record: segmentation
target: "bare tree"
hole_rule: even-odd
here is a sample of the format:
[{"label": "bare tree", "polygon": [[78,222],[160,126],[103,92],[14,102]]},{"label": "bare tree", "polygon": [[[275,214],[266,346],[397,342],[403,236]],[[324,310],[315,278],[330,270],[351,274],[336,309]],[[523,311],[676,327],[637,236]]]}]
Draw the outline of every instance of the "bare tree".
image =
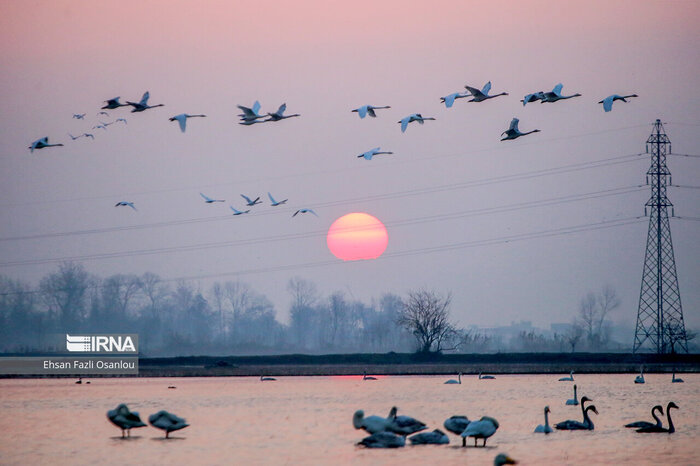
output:
[{"label": "bare tree", "polygon": [[82,265],[70,262],[64,262],[59,265],[59,270],[43,278],[40,283],[39,287],[43,297],[50,309],[57,311],[60,324],[67,330],[76,325],[85,317],[85,310],[86,292],[91,283],[89,275]]},{"label": "bare tree", "polygon": [[140,277],[139,282],[141,290],[148,299],[150,304],[151,317],[156,318],[158,310],[160,307],[161,303],[167,295],[167,290],[161,282],[160,276],[150,272],[146,272]]},{"label": "bare tree", "polygon": [[301,308],[313,306],[318,299],[318,296],[316,286],[313,282],[297,277],[292,277],[287,284],[287,290],[293,297],[292,308],[297,307]]},{"label": "bare tree", "polygon": [[443,298],[434,292],[425,290],[409,291],[396,323],[411,332],[418,341],[421,352],[430,352],[434,347],[437,352],[444,350],[455,349],[456,345],[451,347],[444,346],[453,342],[458,335],[455,326],[449,321],[449,306],[451,302],[451,292]]},{"label": "bare tree", "polygon": [[571,352],[573,353],[577,344],[583,336],[584,330],[582,326],[575,319],[571,326],[564,335],[564,338],[571,348]]}]

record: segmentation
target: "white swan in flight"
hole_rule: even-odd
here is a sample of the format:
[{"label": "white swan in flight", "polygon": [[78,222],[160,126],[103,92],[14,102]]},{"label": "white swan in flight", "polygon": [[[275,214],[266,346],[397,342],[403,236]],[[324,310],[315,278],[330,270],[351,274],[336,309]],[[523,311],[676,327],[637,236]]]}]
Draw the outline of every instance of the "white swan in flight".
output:
[{"label": "white swan in flight", "polygon": [[400,435],[409,435],[426,429],[428,427],[422,422],[409,416],[401,415],[397,416],[397,407],[395,406],[391,408],[388,418],[391,421],[388,428],[390,431]]},{"label": "white swan in flight", "polygon": [[363,158],[367,160],[372,160],[372,159],[375,155],[384,154],[393,154],[393,152],[387,151],[382,151],[381,152],[380,147],[377,147],[372,149],[357,156],[359,158]]},{"label": "white swan in flight", "polygon": [[634,382],[636,384],[644,384],[645,382],[643,370],[643,366],[640,366],[640,375],[636,376]]},{"label": "white swan in flight", "polygon": [[544,425],[539,425],[535,428],[534,433],[541,433],[548,434],[552,432],[554,432],[553,431],[549,424],[548,418],[548,414],[551,412],[549,406],[545,406],[544,411],[544,417],[545,421]]},{"label": "white swan in flight", "polygon": [[318,217],[317,213],[312,209],[307,208],[303,208],[298,210],[291,216],[294,217],[298,214],[310,213]]},{"label": "white swan in flight", "polygon": [[81,120],[85,118],[86,113],[81,113],[83,114],[73,114],[72,118]]},{"label": "white swan in flight", "polygon": [[397,448],[405,446],[405,437],[390,432],[380,431],[369,436],[361,440],[357,445],[361,445],[370,448]]},{"label": "white swan in flight", "polygon": [[461,377],[462,373],[460,371],[458,375],[458,380],[452,379],[450,379],[444,382],[444,384],[461,384]]},{"label": "white swan in flight", "polygon": [[541,103],[551,102],[555,102],[557,101],[571,98],[580,96],[582,95],[578,93],[568,96],[564,96],[560,93],[563,87],[563,83],[559,83],[554,87],[552,91],[544,93],[544,98],[541,99]]},{"label": "white swan in flight", "polygon": [[659,425],[654,425],[652,426],[639,428],[636,432],[641,433],[666,433],[671,434],[675,432],[675,427],[672,420],[670,410],[673,409],[679,409],[679,407],[672,401],[667,404],[666,411],[667,420],[669,428],[665,428]]},{"label": "white swan in flight", "polygon": [[115,124],[117,122],[123,122],[124,124],[128,124],[126,119],[124,118],[118,118],[115,120]]},{"label": "white swan in flight", "polygon": [[122,430],[122,439],[125,435],[125,431],[129,437],[131,428],[145,427],[147,425],[142,422],[138,413],[139,412],[131,412],[124,403],[118,405],[116,409],[107,411],[107,417],[111,422]]},{"label": "white swan in flight", "polygon": [[455,92],[443,97],[440,97],[440,102],[445,104],[446,108],[451,108],[453,105],[456,99],[463,98],[471,96],[471,94],[467,93]]},{"label": "white swan in flight", "polygon": [[431,445],[449,444],[449,438],[444,432],[439,429],[436,429],[431,432],[424,432],[413,435],[409,439],[412,445]]},{"label": "white swan in flight", "polygon": [[491,83],[490,81],[485,84],[481,90],[470,86],[464,86],[470,92],[473,97],[469,102],[480,102],[500,96],[507,95],[509,93],[503,92],[499,94],[491,95],[488,94],[491,88]]},{"label": "white swan in flight", "polygon": [[243,194],[241,194],[241,197],[246,201],[246,205],[251,207],[257,204],[261,204],[260,198],[259,196],[257,197],[253,200],[247,196]]},{"label": "white swan in flight", "polygon": [[101,124],[93,126],[92,129],[102,129],[106,131],[107,129],[107,125],[103,123],[101,123]]},{"label": "white swan in flight", "polygon": [[405,132],[407,127],[409,123],[416,121],[423,126],[425,120],[436,120],[432,117],[424,117],[419,113],[415,113],[405,117],[398,121],[401,125],[401,132]]},{"label": "white swan in flight", "polygon": [[225,200],[212,199],[200,192],[200,196],[205,200],[205,203],[212,204],[210,203],[219,202],[225,202]]},{"label": "white swan in flight", "polygon": [[457,435],[461,435],[461,434],[466,428],[470,422],[467,416],[461,415],[455,415],[445,420],[443,424],[446,429],[447,430]]},{"label": "white swan in flight", "polygon": [[544,98],[544,94],[543,90],[538,92],[532,93],[525,96],[524,97],[521,101],[522,102],[524,107],[528,103],[530,103],[535,102],[539,100],[543,100]]},{"label": "white swan in flight", "polygon": [[460,434],[463,440],[462,446],[466,447],[466,440],[469,436],[474,438],[474,446],[477,447],[477,439],[483,439],[483,446],[485,447],[486,442],[489,437],[495,434],[495,433],[499,427],[499,423],[494,418],[487,416],[483,416],[479,421],[471,421],[463,432]]},{"label": "white swan in flight", "polygon": [[117,203],[116,202],[115,207],[125,206],[123,207],[128,206],[132,208],[132,209],[136,211],[137,210],[133,202],[127,201],[121,201]]},{"label": "white swan in flight", "polygon": [[233,211],[233,215],[237,216],[238,215],[246,214],[250,212],[250,210],[240,211],[231,206],[229,206],[232,211]]},{"label": "white swan in flight", "polygon": [[380,106],[364,105],[356,109],[350,111],[358,113],[359,117],[363,119],[368,115],[373,118],[377,118],[376,117],[375,109],[385,109],[392,108],[389,106]]},{"label": "white swan in flight", "polygon": [[576,406],[580,404],[579,403],[577,396],[577,387],[574,383],[573,389],[574,391],[574,395],[573,399],[568,399],[565,404],[568,405],[572,405]]},{"label": "white swan in flight", "polygon": [[83,135],[81,136],[88,137],[89,137],[94,140],[94,135],[90,133],[83,133]]},{"label": "white swan in flight", "polygon": [[517,118],[513,118],[510,124],[509,129],[503,132],[501,136],[506,135],[500,140],[502,141],[515,139],[519,137],[533,133],[540,132],[540,130],[536,129],[526,132],[521,132],[518,127],[519,119]]},{"label": "white swan in flight", "polygon": [[248,122],[248,124],[253,124],[249,122],[251,122],[264,118],[268,115],[264,115],[258,114],[261,106],[257,99],[251,108],[240,105],[236,106],[244,113],[238,114],[243,122]]},{"label": "white swan in flight", "polygon": [[268,194],[268,196],[271,202],[271,206],[275,207],[286,203],[288,199],[285,199],[281,201],[276,201],[269,191]]},{"label": "white swan in flight", "polygon": [[363,376],[362,380],[368,380],[372,381],[373,380],[377,380],[377,378],[372,376],[367,376],[366,371],[363,371]]},{"label": "white swan in flight", "polygon": [[638,95],[636,94],[621,96],[617,94],[613,94],[598,102],[602,104],[605,112],[609,112],[612,110],[613,102],[618,100],[626,103],[628,98],[638,97]]},{"label": "white swan in flight", "polygon": [[663,409],[661,405],[655,405],[651,410],[651,414],[655,422],[643,421],[637,421],[626,424],[624,427],[629,428],[643,428],[655,426],[661,427],[662,423],[661,419],[656,415],[656,411],[659,411],[662,416],[664,414]]},{"label": "white swan in flight", "polygon": [[120,96],[104,101],[106,105],[100,108],[103,109],[116,109],[120,107],[126,106],[130,106],[129,105],[128,103],[121,103],[119,102]]},{"label": "white swan in flight", "polygon": [[278,121],[284,119],[301,116],[298,114],[284,115],[284,113],[286,109],[286,103],[283,103],[278,109],[276,112],[272,113],[268,113],[269,118],[264,121]]},{"label": "white swan in flight", "polygon": [[561,381],[574,381],[574,376],[573,378],[574,371],[572,370],[571,369],[570,374],[568,377],[562,377],[557,380]]},{"label": "white swan in flight", "polygon": [[62,146],[64,145],[60,143],[56,144],[49,144],[48,139],[48,137],[43,137],[33,142],[28,148],[29,148],[31,153],[33,153],[35,149],[41,149],[49,147],[53,147]]},{"label": "white swan in flight", "polygon": [[583,423],[575,420],[567,420],[556,424],[555,428],[559,430],[594,430],[594,425],[588,414],[589,410],[595,412],[593,413],[598,414],[596,407],[592,405],[586,407],[585,403],[591,400],[585,396],[581,400],[581,405],[583,416]]},{"label": "white swan in flight", "polygon": [[392,420],[379,416],[374,415],[366,417],[365,418],[363,410],[357,410],[353,416],[353,425],[355,429],[363,429],[371,434],[387,431]]},{"label": "white swan in flight", "polygon": [[489,375],[482,375],[482,371],[481,373],[480,371],[478,379],[482,380],[486,379],[487,380],[491,379],[495,379],[495,376]]},{"label": "white swan in flight", "polygon": [[142,112],[148,109],[157,107],[164,106],[164,104],[148,105],[148,101],[150,97],[149,91],[146,91],[143,95],[141,100],[138,103],[127,101],[127,104],[134,107],[131,112]]},{"label": "white swan in flight", "polygon": [[265,376],[260,375],[260,381],[276,381],[277,379],[273,377]]},{"label": "white swan in flight", "polygon": [[684,380],[681,378],[677,378],[675,374],[675,370],[674,369],[672,376],[672,383],[684,383]]},{"label": "white swan in flight", "polygon": [[182,113],[169,118],[169,121],[178,121],[180,128],[183,133],[186,131],[186,121],[188,118],[197,117],[206,117],[206,115],[202,114],[197,114],[189,115],[191,114]]},{"label": "white swan in flight", "polygon": [[165,438],[169,438],[169,433],[175,431],[185,428],[189,426],[186,422],[186,420],[166,411],[162,410],[150,416],[149,417],[149,422],[152,426],[160,429],[166,432]]},{"label": "white swan in flight", "polygon": [[[108,116],[109,118],[109,113],[104,111],[100,111],[98,114],[98,116],[101,115]],[[123,105],[127,105],[129,104],[125,104]]]}]

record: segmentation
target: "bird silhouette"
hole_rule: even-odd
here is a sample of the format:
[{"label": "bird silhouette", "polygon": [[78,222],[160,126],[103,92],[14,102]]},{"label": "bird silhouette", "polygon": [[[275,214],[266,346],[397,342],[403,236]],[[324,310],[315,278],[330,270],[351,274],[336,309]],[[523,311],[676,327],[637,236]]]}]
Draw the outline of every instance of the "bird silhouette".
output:
[{"label": "bird silhouette", "polygon": [[49,144],[48,139],[48,137],[43,137],[33,142],[28,148],[29,148],[31,153],[33,153],[35,149],[41,149],[49,147],[53,147],[62,146],[64,145],[60,143],[54,144]]},{"label": "bird silhouette", "polygon": [[137,103],[129,101],[126,103],[134,107],[131,112],[142,112],[148,109],[157,107],[164,106],[164,104],[148,105],[148,101],[150,97],[149,91],[146,91],[143,95],[141,100]]},{"label": "bird silhouette", "polygon": [[356,112],[361,119],[364,119],[368,115],[373,118],[377,118],[376,117],[375,109],[385,109],[392,108],[389,106],[380,106],[364,105],[356,109],[351,110],[351,112]]},{"label": "bird silhouette", "polygon": [[598,102],[602,104],[605,112],[609,112],[612,110],[612,106],[614,101],[621,101],[626,103],[628,98],[638,97],[638,95],[634,94],[622,96],[617,94],[613,94]]},{"label": "bird silhouette", "polygon": [[424,117],[419,113],[415,113],[405,117],[398,121],[401,125],[401,132],[405,132],[407,127],[409,123],[416,121],[423,126],[425,120],[436,120],[432,117]]},{"label": "bird silhouette", "polygon": [[465,85],[465,88],[470,92],[473,97],[469,102],[480,102],[500,96],[505,95],[509,93],[503,92],[499,94],[489,95],[489,92],[492,86],[490,81],[485,84],[481,90],[470,86]]},{"label": "bird silhouette", "polygon": [[181,132],[185,133],[186,129],[186,122],[188,118],[197,117],[206,117],[206,115],[202,114],[197,114],[189,115],[191,114],[182,113],[169,118],[169,121],[178,121]]}]

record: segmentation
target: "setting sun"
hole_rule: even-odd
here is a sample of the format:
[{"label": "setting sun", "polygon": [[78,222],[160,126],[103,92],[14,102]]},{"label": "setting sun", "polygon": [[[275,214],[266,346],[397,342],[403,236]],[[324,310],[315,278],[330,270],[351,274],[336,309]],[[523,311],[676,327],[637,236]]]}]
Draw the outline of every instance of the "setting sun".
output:
[{"label": "setting sun", "polygon": [[385,226],[374,216],[364,213],[350,213],[339,218],[332,224],[328,231],[327,240],[328,247],[333,254],[340,259],[348,261],[353,260],[374,259],[379,257],[386,249],[388,242],[388,235]]}]

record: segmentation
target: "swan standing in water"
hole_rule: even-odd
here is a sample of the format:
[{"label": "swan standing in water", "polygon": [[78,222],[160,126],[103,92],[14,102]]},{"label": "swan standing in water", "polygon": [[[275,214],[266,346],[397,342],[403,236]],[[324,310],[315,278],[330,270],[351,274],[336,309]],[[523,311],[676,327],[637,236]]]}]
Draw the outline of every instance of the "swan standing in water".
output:
[{"label": "swan standing in water", "polygon": [[487,375],[482,375],[482,372],[480,372],[479,375],[479,379],[482,380],[486,380],[495,379],[495,376]]},{"label": "swan standing in water", "polygon": [[164,106],[164,104],[159,104],[151,106],[147,104],[150,97],[149,91],[146,91],[143,95],[141,100],[138,103],[127,101],[127,104],[133,106],[132,113],[137,112],[142,112],[148,109],[157,107]]},{"label": "swan standing in water", "polygon": [[544,97],[541,101],[541,103],[551,102],[555,102],[557,101],[571,98],[581,96],[581,94],[577,93],[572,95],[564,96],[560,93],[562,89],[564,84],[560,83],[554,87],[552,91],[544,93]]},{"label": "swan standing in water", "polygon": [[664,414],[663,409],[661,405],[655,405],[651,410],[651,414],[655,421],[654,423],[646,421],[638,421],[626,424],[624,427],[629,428],[647,428],[656,426],[657,427],[661,427],[662,423],[661,419],[656,415],[655,411],[659,411],[662,416]]},{"label": "swan standing in water", "polygon": [[397,408],[395,406],[391,408],[388,419],[391,421],[388,428],[391,431],[400,435],[409,435],[426,429],[428,427],[422,422],[408,416],[401,415],[397,417]]},{"label": "swan standing in water", "polygon": [[366,371],[363,371],[363,376],[362,380],[377,380],[377,378],[372,376],[367,376]]},{"label": "swan standing in water", "polygon": [[675,374],[675,370],[674,369],[672,376],[672,383],[684,383],[684,380],[680,378],[677,378]]},{"label": "swan standing in water", "polygon": [[634,382],[636,384],[644,384],[645,382],[643,371],[643,366],[640,366],[640,375],[636,376]]},{"label": "swan standing in water", "polygon": [[28,148],[29,148],[31,153],[33,153],[35,149],[42,149],[48,147],[53,147],[62,146],[64,145],[60,143],[56,144],[49,144],[48,139],[48,137],[44,137],[42,138],[37,140],[32,143]]},{"label": "swan standing in water", "polygon": [[583,423],[575,420],[567,420],[556,424],[554,428],[561,430],[594,430],[594,425],[588,414],[589,409],[590,410],[597,414],[599,413],[593,404],[585,408],[585,403],[592,400],[584,396],[581,400],[581,404],[583,415]]},{"label": "swan standing in water", "polygon": [[543,425],[539,425],[535,428],[534,433],[541,433],[548,434],[552,432],[553,431],[549,424],[548,417],[549,412],[551,412],[549,406],[545,406],[544,410],[544,414],[545,424]]},{"label": "swan standing in water", "polygon": [[574,376],[573,378],[574,371],[572,370],[571,369],[569,377],[562,377],[557,380],[561,381],[574,381]]},{"label": "swan standing in water", "polygon": [[130,438],[130,428],[146,427],[146,424],[141,421],[138,412],[131,412],[124,403],[118,405],[116,409],[107,411],[107,415],[108,419],[122,430],[122,438],[124,438],[125,431]]},{"label": "swan standing in water", "polygon": [[364,105],[356,109],[351,110],[351,112],[356,112],[362,120],[367,115],[373,118],[377,117],[375,111],[377,109],[385,109],[392,108],[389,106],[380,106]]},{"label": "swan standing in water", "polygon": [[483,445],[485,448],[486,440],[496,432],[499,427],[499,424],[493,417],[483,416],[479,421],[471,421],[466,428],[460,435],[462,436],[463,440],[462,446],[466,448],[466,437],[474,437],[474,446],[477,447],[477,439],[482,438],[484,442]]},{"label": "swan standing in water", "polygon": [[442,444],[449,444],[449,439],[447,435],[439,429],[436,429],[431,432],[425,432],[416,434],[410,437],[409,439],[412,445],[422,445],[433,444],[437,445]]},{"label": "swan standing in water", "polygon": [[659,425],[655,425],[647,427],[642,427],[635,432],[642,433],[666,433],[670,434],[675,432],[675,428],[672,420],[670,411],[672,408],[679,409],[679,407],[673,402],[669,402],[667,406],[666,411],[667,421],[669,426],[668,428],[664,428]]},{"label": "swan standing in water", "polygon": [[568,405],[575,405],[575,406],[579,405],[579,402],[577,396],[577,386],[575,385],[573,386],[574,394],[574,398],[572,399],[568,399],[565,404]]},{"label": "swan standing in water", "polygon": [[365,418],[363,410],[357,410],[353,416],[353,425],[355,429],[363,429],[371,434],[387,431],[393,420],[379,416],[374,415],[366,417]]},{"label": "swan standing in water", "polygon": [[169,433],[175,431],[185,428],[189,426],[184,419],[166,411],[162,410],[150,416],[149,417],[149,422],[152,426],[160,429],[166,432],[165,438],[169,438]]},{"label": "swan standing in water", "polygon": [[635,94],[621,96],[617,94],[613,94],[598,102],[598,103],[603,104],[604,112],[610,112],[612,109],[613,102],[618,100],[626,103],[628,98],[637,97],[639,96]]},{"label": "swan standing in water", "polygon": [[536,129],[526,132],[521,132],[518,127],[519,119],[517,118],[513,118],[510,124],[509,129],[503,132],[501,136],[505,135],[505,137],[501,139],[501,141],[518,139],[516,138],[533,133],[540,132],[540,130]]},{"label": "swan standing in water", "polygon": [[491,95],[488,94],[492,86],[490,81],[485,84],[481,90],[465,85],[465,88],[470,92],[473,97],[469,102],[480,102],[500,96],[509,94],[505,92],[499,94]]},{"label": "swan standing in water", "polygon": [[455,415],[457,416],[452,416],[444,421],[444,427],[449,431],[457,435],[461,435],[461,434],[466,428],[469,425],[470,421],[467,416],[459,415]]},{"label": "swan standing in water", "polygon": [[450,379],[444,382],[444,384],[461,384],[461,377],[462,373],[460,372],[458,375],[458,380],[452,379]]},{"label": "swan standing in water", "polygon": [[206,115],[202,114],[196,114],[192,115],[184,113],[177,115],[170,118],[169,117],[169,121],[178,121],[181,131],[183,134],[186,130],[186,122],[188,118],[197,117],[206,117]]},{"label": "swan standing in water", "polygon": [[389,432],[381,431],[373,434],[361,440],[357,445],[362,445],[368,448],[396,448],[405,446],[405,437]]}]

